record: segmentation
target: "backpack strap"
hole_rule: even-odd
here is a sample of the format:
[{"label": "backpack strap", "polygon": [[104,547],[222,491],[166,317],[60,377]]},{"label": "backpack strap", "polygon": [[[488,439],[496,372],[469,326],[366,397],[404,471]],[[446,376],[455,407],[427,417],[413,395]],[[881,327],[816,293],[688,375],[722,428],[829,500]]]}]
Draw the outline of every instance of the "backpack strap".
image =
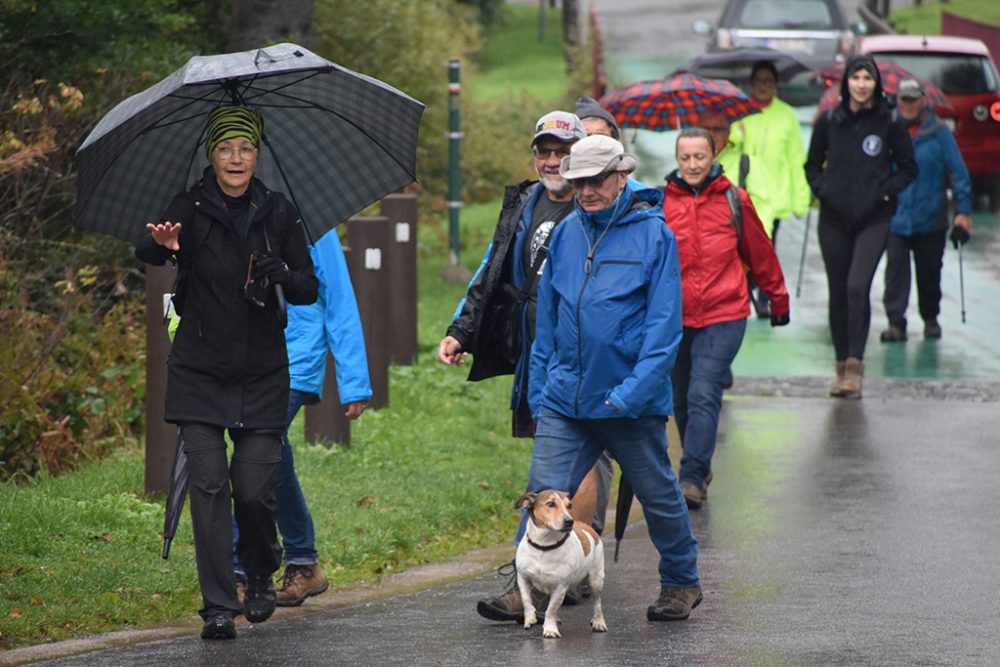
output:
[{"label": "backpack strap", "polygon": [[738,179],[738,184],[740,188],[746,189],[746,181],[750,168],[750,159],[748,154],[742,153],[740,157]]},{"label": "backpack strap", "polygon": [[730,224],[736,229],[738,242],[742,240],[743,220],[743,210],[738,189],[735,185],[731,185],[726,191],[726,197],[731,210],[731,216]]}]

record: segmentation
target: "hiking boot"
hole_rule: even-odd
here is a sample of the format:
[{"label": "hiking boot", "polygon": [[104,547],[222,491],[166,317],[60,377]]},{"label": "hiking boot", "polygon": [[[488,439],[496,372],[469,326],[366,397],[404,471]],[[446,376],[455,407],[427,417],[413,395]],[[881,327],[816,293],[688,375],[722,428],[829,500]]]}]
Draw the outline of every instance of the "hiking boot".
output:
[{"label": "hiking boot", "polygon": [[[520,591],[516,584],[499,597],[484,597],[477,604],[477,612],[485,618],[496,621],[514,621],[520,623],[524,623],[524,610]],[[547,607],[549,598],[532,587],[531,591],[532,601],[536,608],[536,615],[541,623],[544,619],[544,612]]]},{"label": "hiking boot", "polygon": [[241,608],[245,603],[247,584],[247,576],[243,573],[236,573],[236,595]]},{"label": "hiking boot", "polygon": [[266,621],[273,614],[276,604],[276,595],[273,581],[270,575],[248,574],[248,578],[246,597],[244,604],[244,617],[251,623],[258,623]]},{"label": "hiking boot", "polygon": [[697,509],[701,508],[706,498],[706,493],[704,485],[700,485],[688,480],[682,480],[680,483],[680,488],[689,509]]},{"label": "hiking boot", "polygon": [[942,336],[942,329],[936,319],[925,321],[924,332],[924,338],[931,339],[940,339]]},{"label": "hiking boot", "polygon": [[308,597],[319,595],[328,589],[329,585],[318,564],[302,565],[291,564],[287,565],[283,576],[282,584],[276,595],[276,605],[283,607],[292,607],[301,605]]},{"label": "hiking boot", "polygon": [[844,389],[843,385],[846,371],[846,361],[836,361],[836,378],[834,383],[829,390],[829,395],[832,397],[843,397]]},{"label": "hiking boot", "polygon": [[689,588],[663,586],[661,590],[659,597],[647,610],[647,620],[652,621],[674,621],[687,619],[692,609],[698,606],[703,598],[700,586]]},{"label": "hiking boot", "polygon": [[[907,339],[907,335],[905,329],[891,324],[887,329],[880,334],[880,340],[883,342],[905,342]],[[925,331],[925,337],[926,335],[926,329]]]},{"label": "hiking boot", "polygon": [[864,370],[864,365],[863,361],[857,358],[849,357],[846,361],[844,379],[841,385],[842,389],[841,398],[847,398],[860,399],[862,396],[862,389]]},{"label": "hiking boot", "polygon": [[201,631],[201,638],[206,640],[215,639],[236,639],[236,632],[234,618],[228,614],[219,614],[206,620]]}]

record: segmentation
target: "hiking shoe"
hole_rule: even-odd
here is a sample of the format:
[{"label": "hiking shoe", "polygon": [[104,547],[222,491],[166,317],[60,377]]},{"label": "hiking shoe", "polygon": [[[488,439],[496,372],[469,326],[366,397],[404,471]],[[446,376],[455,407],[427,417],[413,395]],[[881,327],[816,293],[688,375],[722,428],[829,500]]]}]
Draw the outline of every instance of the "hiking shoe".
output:
[{"label": "hiking shoe", "polygon": [[700,485],[688,480],[682,480],[680,483],[680,488],[689,509],[697,509],[701,508],[706,498],[706,493],[704,485]]},{"label": "hiking shoe", "polygon": [[276,599],[276,605],[282,607],[292,607],[301,605],[308,597],[319,595],[328,589],[329,585],[318,564],[302,565],[290,564],[286,566],[281,587],[277,590]]},{"label": "hiking shoe", "polygon": [[241,608],[245,603],[247,584],[247,576],[243,573],[236,573],[236,595]]},{"label": "hiking shoe", "polygon": [[201,632],[201,638],[206,640],[217,639],[236,639],[236,632],[234,620],[232,616],[227,614],[220,614],[206,619]]},{"label": "hiking shoe", "polygon": [[663,586],[661,590],[659,597],[647,610],[647,620],[652,621],[674,621],[687,619],[692,609],[698,606],[703,598],[700,586],[689,588]]},{"label": "hiking shoe", "polygon": [[[497,621],[514,621],[520,623],[524,623],[524,610],[520,592],[515,584],[500,597],[484,597],[477,604],[477,612],[486,619]],[[536,608],[536,615],[541,623],[544,619],[544,612],[548,606],[549,597],[532,588],[531,590],[532,600]]]},{"label": "hiking shoe", "polygon": [[272,577],[267,574],[248,574],[248,578],[246,597],[244,604],[244,617],[251,623],[258,623],[266,621],[273,614],[276,604],[276,595]]},{"label": "hiking shoe", "polygon": [[925,322],[924,333],[924,338],[931,339],[938,339],[942,337],[942,329],[936,319],[933,319]]},{"label": "hiking shoe", "polygon": [[[891,324],[887,329],[880,334],[880,340],[883,342],[903,342],[907,340],[907,337],[905,329]],[[925,330],[925,337],[926,335],[926,328]]]}]

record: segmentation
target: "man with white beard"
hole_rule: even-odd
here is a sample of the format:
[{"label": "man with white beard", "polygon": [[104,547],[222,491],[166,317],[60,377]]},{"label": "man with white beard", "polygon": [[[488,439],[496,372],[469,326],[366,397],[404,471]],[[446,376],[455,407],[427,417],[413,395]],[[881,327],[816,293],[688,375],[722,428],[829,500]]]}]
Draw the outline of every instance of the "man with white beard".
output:
[{"label": "man with white beard", "polygon": [[[462,366],[469,351],[474,355],[468,380],[475,381],[503,374],[514,374],[511,403],[513,437],[533,437],[534,425],[527,404],[527,365],[534,336],[537,287],[553,229],[573,210],[573,189],[559,173],[560,164],[573,144],[588,135],[579,117],[566,111],[552,111],[536,121],[531,147],[538,179],[507,186],[494,236],[439,347],[438,357],[445,364]],[[481,615],[492,620],[523,622],[523,609],[519,592],[513,584],[505,594],[480,600],[477,609]],[[573,499],[573,518],[589,524],[593,521],[596,499],[594,474],[592,470]],[[544,609],[546,602],[539,597],[535,606]]]}]

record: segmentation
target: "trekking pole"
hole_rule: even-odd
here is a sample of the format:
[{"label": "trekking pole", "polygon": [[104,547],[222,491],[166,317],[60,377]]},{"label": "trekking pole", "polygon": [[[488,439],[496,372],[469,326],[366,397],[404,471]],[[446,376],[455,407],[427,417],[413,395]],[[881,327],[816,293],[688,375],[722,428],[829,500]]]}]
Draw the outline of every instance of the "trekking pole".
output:
[{"label": "trekking pole", "polygon": [[813,209],[810,207],[807,212],[805,229],[799,267],[798,272],[796,288],[796,298],[799,299],[801,292],[801,286],[805,260],[808,240]]},{"label": "trekking pole", "polygon": [[958,245],[960,276],[960,287],[961,309],[962,324],[966,323],[966,314],[964,292],[964,282],[963,259],[963,251],[964,243],[959,243]]}]

